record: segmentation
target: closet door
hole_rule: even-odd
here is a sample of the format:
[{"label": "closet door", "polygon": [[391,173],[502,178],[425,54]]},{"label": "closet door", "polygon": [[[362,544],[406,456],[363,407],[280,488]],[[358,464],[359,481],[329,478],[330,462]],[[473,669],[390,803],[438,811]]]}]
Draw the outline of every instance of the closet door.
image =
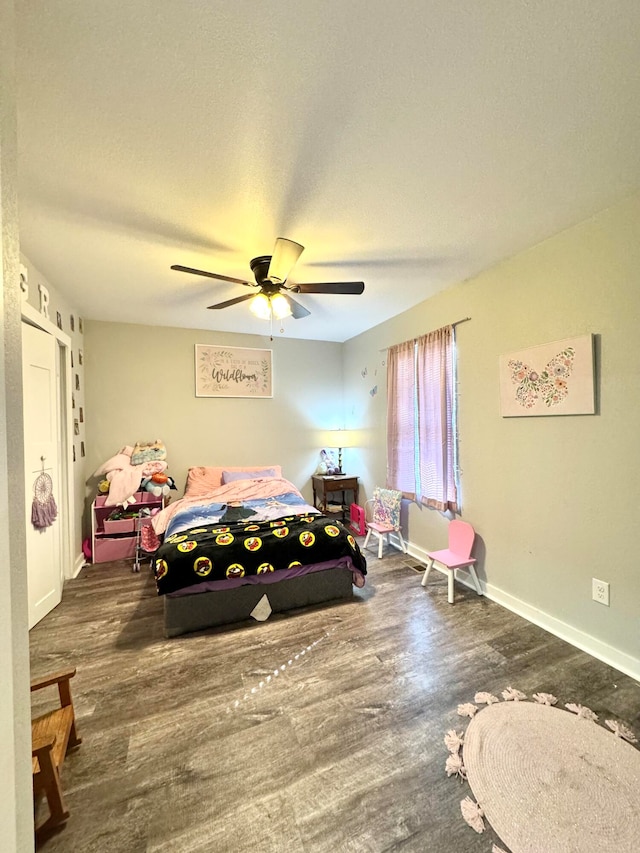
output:
[{"label": "closet door", "polygon": [[56,342],[53,336],[22,322],[24,432],[25,442],[25,485],[27,525],[27,567],[30,629],[61,601],[62,573],[60,518],[42,530],[34,529],[31,518],[35,481],[44,470],[52,479],[54,500],[60,502],[60,476],[58,426],[58,383],[56,375]]}]

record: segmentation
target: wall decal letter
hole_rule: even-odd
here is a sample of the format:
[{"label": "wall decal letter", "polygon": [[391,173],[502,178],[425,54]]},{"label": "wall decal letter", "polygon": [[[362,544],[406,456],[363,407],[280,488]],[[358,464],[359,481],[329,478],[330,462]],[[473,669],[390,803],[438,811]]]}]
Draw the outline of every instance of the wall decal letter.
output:
[{"label": "wall decal letter", "polygon": [[39,284],[38,287],[40,295],[40,310],[43,316],[49,319],[49,294],[48,289],[41,284]]},{"label": "wall decal letter", "polygon": [[28,297],[29,290],[28,283],[28,271],[27,267],[20,263],[20,285],[21,295],[22,301],[27,301]]}]

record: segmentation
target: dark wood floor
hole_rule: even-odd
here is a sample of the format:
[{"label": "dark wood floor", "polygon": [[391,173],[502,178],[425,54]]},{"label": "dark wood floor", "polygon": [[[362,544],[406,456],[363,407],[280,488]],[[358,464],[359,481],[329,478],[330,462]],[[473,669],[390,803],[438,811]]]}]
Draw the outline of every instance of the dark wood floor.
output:
[{"label": "dark wood floor", "polygon": [[405,851],[490,852],[493,834],[477,835],[461,820],[459,802],[469,789],[445,775],[443,734],[450,727],[464,728],[455,708],[479,690],[498,692],[510,684],[530,694],[540,689],[589,706],[599,714],[622,718],[640,732],[640,684],[458,585],[456,605],[447,605],[445,578],[432,572],[427,590],[422,588],[412,560],[395,552],[380,561],[370,555],[368,583],[352,602],[272,617],[269,621],[168,639],[162,636],[162,605],[148,571],[136,576],[125,561],[86,568],[66,586],[62,604],[31,631],[32,677],[71,663],[79,670],[72,684],[83,744],[64,764],[63,781],[71,814],[66,827],[46,842],[44,851],[123,853],[217,853],[221,851],[277,851],[313,853]]}]

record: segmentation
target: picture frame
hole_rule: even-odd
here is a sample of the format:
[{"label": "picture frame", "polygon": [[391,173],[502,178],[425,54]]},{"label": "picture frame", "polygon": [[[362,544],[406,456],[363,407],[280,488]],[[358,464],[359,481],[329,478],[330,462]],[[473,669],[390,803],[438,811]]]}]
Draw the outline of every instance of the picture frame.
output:
[{"label": "picture frame", "polygon": [[272,349],[248,348],[195,344],[195,397],[273,398]]},{"label": "picture frame", "polygon": [[595,414],[595,391],[594,342],[592,333],[535,346],[499,356],[500,409],[502,417],[520,417]]}]

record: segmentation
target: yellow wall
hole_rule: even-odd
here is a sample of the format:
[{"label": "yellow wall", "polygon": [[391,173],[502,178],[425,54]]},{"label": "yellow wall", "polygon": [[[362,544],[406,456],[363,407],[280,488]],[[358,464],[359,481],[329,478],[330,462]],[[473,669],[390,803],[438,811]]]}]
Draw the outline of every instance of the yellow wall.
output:
[{"label": "yellow wall", "polygon": [[[640,317],[640,198],[639,194],[390,320],[343,345],[347,425],[361,428],[368,438],[359,460],[367,491],[385,478],[385,347],[469,316],[473,319],[457,328],[458,362],[459,441],[463,518],[473,524],[479,536],[480,574],[496,599],[640,676],[640,567],[635,548],[640,492],[638,469],[640,426],[640,347],[637,342]],[[498,360],[500,354],[587,333],[596,334],[598,411],[596,416],[501,418],[499,409]],[[416,552],[445,545],[447,521],[441,514],[410,505],[407,532]],[[591,601],[591,577],[610,582],[611,607]],[[371,397],[372,374],[377,368],[378,395]]]}]

